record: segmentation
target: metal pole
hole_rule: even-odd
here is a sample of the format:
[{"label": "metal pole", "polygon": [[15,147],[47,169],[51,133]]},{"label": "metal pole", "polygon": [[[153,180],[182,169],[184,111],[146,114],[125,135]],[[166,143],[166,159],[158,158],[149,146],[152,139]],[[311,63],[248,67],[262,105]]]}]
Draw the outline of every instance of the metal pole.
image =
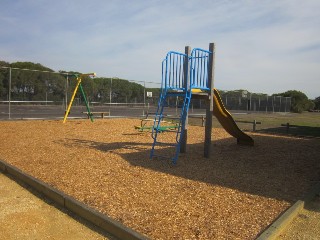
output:
[{"label": "metal pole", "polygon": [[215,52],[215,47],[214,43],[210,43],[209,46],[209,50],[211,53],[209,56],[208,77],[208,86],[210,90],[208,97],[206,100],[207,107],[206,108],[206,116],[205,129],[204,150],[204,157],[209,158],[209,157],[211,153],[211,149],[212,129],[213,106],[214,88],[214,72]]},{"label": "metal pole", "polygon": [[247,107],[246,105],[247,109],[246,107],[247,113],[249,110],[249,103],[250,99],[248,98],[248,94],[247,97],[247,105],[246,103]]},{"label": "metal pole", "polygon": [[111,98],[109,100],[111,106],[112,100],[112,76],[111,78],[110,90],[110,94],[109,98]]},{"label": "metal pole", "polygon": [[145,106],[146,100],[146,96],[145,89],[146,91],[145,80],[144,82],[144,108]]},{"label": "metal pole", "polygon": [[291,96],[290,98],[290,102],[289,109],[289,113],[291,110]]},{"label": "metal pole", "polygon": [[68,74],[66,79],[65,94],[65,111],[67,111],[68,103],[68,99],[67,101],[68,97]]},{"label": "metal pole", "polygon": [[279,112],[281,112],[281,98],[283,97],[279,96],[280,101]]},{"label": "metal pole", "polygon": [[8,100],[9,101],[8,108],[8,118],[11,119],[11,92],[12,74],[11,72],[12,70],[10,66],[9,71],[9,85]]},{"label": "metal pole", "polygon": [[286,114],[287,101],[287,97],[285,97],[285,112]]},{"label": "metal pole", "polygon": [[274,95],[272,98],[272,104],[273,114],[274,112]]},{"label": "metal pole", "polygon": [[175,106],[176,104],[175,108],[176,106],[175,113],[177,116],[178,108],[178,96],[176,96],[176,102]]}]

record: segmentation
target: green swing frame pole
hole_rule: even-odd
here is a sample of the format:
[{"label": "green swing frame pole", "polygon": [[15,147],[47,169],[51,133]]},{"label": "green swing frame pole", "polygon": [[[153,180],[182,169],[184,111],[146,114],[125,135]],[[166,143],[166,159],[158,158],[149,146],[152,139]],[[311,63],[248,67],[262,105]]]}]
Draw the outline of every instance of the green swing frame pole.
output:
[{"label": "green swing frame pole", "polygon": [[87,99],[81,83],[80,83],[79,87],[81,92],[86,105],[87,110],[88,114],[88,115],[90,118],[91,122],[95,121],[93,119],[93,115],[91,113]]}]

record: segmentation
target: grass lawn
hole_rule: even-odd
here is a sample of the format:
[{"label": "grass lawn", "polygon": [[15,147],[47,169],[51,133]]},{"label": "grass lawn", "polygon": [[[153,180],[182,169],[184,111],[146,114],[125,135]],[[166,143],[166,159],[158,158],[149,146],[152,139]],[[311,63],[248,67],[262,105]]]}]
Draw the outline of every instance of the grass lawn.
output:
[{"label": "grass lawn", "polygon": [[[263,131],[273,133],[277,133],[286,134],[287,130],[286,126],[280,126],[283,124],[296,125],[289,128],[289,134],[296,135],[309,136],[320,137],[320,113],[314,112],[305,112],[300,114],[296,113],[248,113],[240,114],[235,112],[231,112],[232,115],[235,121],[247,121],[252,122],[255,120],[262,123],[256,126],[257,131]],[[253,124],[246,123],[242,123],[238,122],[239,128],[243,130],[252,131],[253,127]],[[189,124],[194,125],[201,125],[201,119],[189,118]],[[221,127],[217,120],[214,117],[213,126],[216,127]]]}]

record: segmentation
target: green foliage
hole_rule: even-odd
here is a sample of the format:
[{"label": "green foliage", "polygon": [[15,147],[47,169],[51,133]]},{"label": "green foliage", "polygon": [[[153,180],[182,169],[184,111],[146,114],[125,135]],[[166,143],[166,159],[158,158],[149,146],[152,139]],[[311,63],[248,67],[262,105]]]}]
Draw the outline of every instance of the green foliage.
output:
[{"label": "green foliage", "polygon": [[[36,64],[29,62],[17,62],[9,65],[14,68],[20,68],[16,70],[12,71],[12,99],[16,100],[29,101],[40,101],[42,100],[61,101],[61,99],[64,95],[64,78],[56,74],[50,73],[54,71],[38,63]],[[22,70],[25,69],[40,70],[38,71],[34,71]],[[39,72],[41,71],[48,71],[46,72]]]},{"label": "green foliage", "polygon": [[112,78],[112,85],[111,82],[111,78],[101,78],[89,79],[90,83],[89,85],[87,77],[83,82],[84,82],[85,89],[91,89],[89,92],[86,90],[87,94],[91,96],[91,101],[102,102],[110,102],[110,92],[111,94],[111,101],[114,103],[121,103],[128,102],[126,103],[135,102],[143,102],[144,98],[143,99],[144,93],[144,87],[141,85],[136,83],[130,82],[127,80],[115,78]]},{"label": "green foliage", "polygon": [[[36,101],[42,101],[46,100],[53,101],[61,101],[64,96],[65,79],[58,74],[52,73],[54,71],[49,68],[45,67],[38,63],[36,64],[29,62],[16,62],[11,64],[1,61],[0,62],[0,66],[11,67],[11,100]],[[7,99],[9,87],[10,72],[9,69],[2,68],[0,72],[0,96],[2,100]],[[34,71],[32,71],[25,69],[30,69]]]},{"label": "green foliage", "polygon": [[[26,62],[22,62],[8,63],[0,60],[0,66],[11,67],[11,100],[30,101],[44,101],[44,100],[60,102],[66,98],[66,93],[70,99],[77,83],[76,79],[78,72],[67,71],[60,70],[61,75],[54,73],[52,69],[46,67],[38,63]],[[146,89],[140,84],[117,78],[98,78],[82,77],[82,85],[87,96],[88,101],[95,102],[108,103],[110,100],[114,103],[141,103],[145,100],[148,102],[157,102],[160,90],[161,89]],[[9,69],[0,69],[0,100],[6,100],[8,95],[8,91]],[[146,91],[152,91],[154,97],[151,99],[143,97]],[[81,100],[82,96],[78,90],[76,97]],[[26,70],[30,69],[34,71]]]},{"label": "green foliage", "polygon": [[16,63],[12,63],[11,62],[10,67],[15,68],[24,69],[28,69],[44,71],[48,71],[53,72],[53,70],[44,66],[39,63],[25,62],[14,62]]},{"label": "green foliage", "polygon": [[8,63],[4,61],[0,61],[0,95],[0,100],[5,100],[5,99],[8,94],[8,90],[7,92],[8,86],[8,69],[6,68],[1,68],[2,67],[9,67],[9,63]]},{"label": "green foliage", "polygon": [[291,111],[298,113],[303,113],[301,112],[306,111],[314,108],[314,103],[310,100],[308,98],[305,94],[300,91],[294,90],[290,90],[283,93],[275,94],[272,95],[275,96],[280,96],[287,97],[291,97],[292,102],[291,107]]},{"label": "green foliage", "polygon": [[314,109],[319,110],[320,110],[320,96],[314,99],[316,100],[313,101],[315,105]]}]

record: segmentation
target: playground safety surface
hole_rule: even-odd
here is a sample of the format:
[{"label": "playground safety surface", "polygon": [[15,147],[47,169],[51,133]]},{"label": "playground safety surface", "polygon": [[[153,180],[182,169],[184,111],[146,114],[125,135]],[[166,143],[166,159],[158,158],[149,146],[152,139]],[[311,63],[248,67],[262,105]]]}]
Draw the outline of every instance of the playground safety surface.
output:
[{"label": "playground safety surface", "polygon": [[[253,239],[271,223],[280,214],[308,191],[316,180],[320,180],[319,171],[318,150],[320,146],[320,140],[256,134],[251,134],[255,141],[255,147],[241,146],[222,129],[213,129],[213,147],[211,157],[207,159],[202,157],[203,151],[204,127],[190,126],[188,132],[188,153],[180,155],[176,166],[163,159],[149,160],[149,156],[152,140],[149,133],[138,132],[133,128],[141,122],[135,119],[106,119],[93,122],[87,120],[69,121],[65,124],[60,121],[34,121],[0,122],[1,141],[0,158],[22,170],[131,228],[153,239]],[[169,151],[164,147],[163,152]]]}]

